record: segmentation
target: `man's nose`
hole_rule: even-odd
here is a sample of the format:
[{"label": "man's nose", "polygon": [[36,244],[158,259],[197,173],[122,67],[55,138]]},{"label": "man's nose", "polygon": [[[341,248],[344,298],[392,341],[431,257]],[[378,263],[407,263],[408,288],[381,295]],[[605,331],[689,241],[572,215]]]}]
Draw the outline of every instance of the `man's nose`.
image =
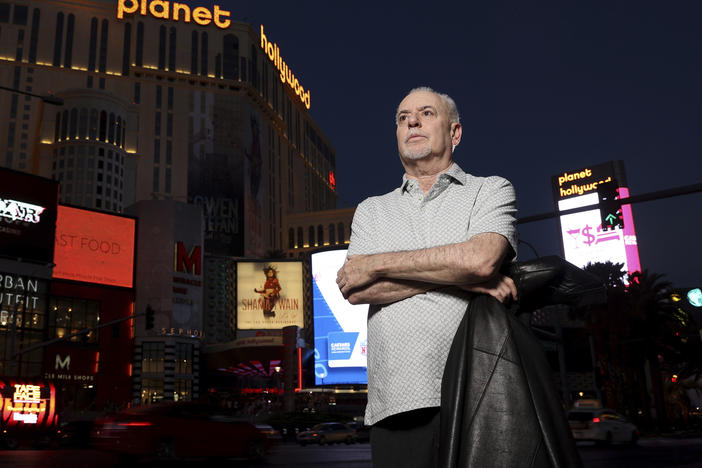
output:
[{"label": "man's nose", "polygon": [[415,113],[410,113],[408,116],[408,126],[411,127],[415,127],[420,125],[420,121]]}]

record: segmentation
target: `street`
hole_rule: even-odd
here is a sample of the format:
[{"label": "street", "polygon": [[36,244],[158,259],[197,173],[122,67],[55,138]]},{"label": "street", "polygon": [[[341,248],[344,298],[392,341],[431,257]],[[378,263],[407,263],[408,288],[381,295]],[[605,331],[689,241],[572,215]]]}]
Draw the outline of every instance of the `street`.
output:
[{"label": "street", "polygon": [[[603,447],[588,443],[579,443],[578,446],[586,468],[611,468],[625,466],[644,468],[695,467],[702,467],[702,438],[679,439],[667,438],[644,438],[636,446],[618,445]],[[316,467],[335,468],[371,468],[369,444],[365,444],[301,447],[297,444],[285,443],[272,448],[264,463],[254,464],[239,460],[228,460],[213,464],[208,462],[208,466],[239,468],[268,468],[275,467],[298,468]],[[16,468],[107,468],[120,466],[120,460],[117,456],[92,450],[62,449],[64,450],[34,450],[0,451],[0,466]],[[179,462],[144,462],[140,466],[183,467],[201,466],[201,460]]]}]

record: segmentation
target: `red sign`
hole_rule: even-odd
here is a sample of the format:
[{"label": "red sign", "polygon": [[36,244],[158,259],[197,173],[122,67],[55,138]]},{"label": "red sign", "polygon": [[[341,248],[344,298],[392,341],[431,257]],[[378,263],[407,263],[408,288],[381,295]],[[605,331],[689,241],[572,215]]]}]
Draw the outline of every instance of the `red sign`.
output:
[{"label": "red sign", "polygon": [[194,246],[188,251],[183,242],[179,241],[175,245],[175,252],[174,257],[175,261],[174,270],[177,272],[185,273],[193,275],[200,275],[202,267],[202,251],[201,246]]},{"label": "red sign", "polygon": [[135,233],[135,219],[63,206],[59,205],[56,229],[53,278],[63,279],[133,288]]}]

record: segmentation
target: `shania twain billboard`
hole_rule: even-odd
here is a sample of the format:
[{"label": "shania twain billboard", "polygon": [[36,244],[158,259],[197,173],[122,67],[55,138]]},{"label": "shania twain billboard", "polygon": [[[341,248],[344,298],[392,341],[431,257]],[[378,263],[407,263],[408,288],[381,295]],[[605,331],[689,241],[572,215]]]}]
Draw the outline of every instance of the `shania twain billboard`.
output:
[{"label": "shania twain billboard", "polygon": [[237,262],[237,329],[280,329],[287,326],[294,325],[304,328],[303,283],[303,270],[301,262],[293,261],[278,261],[274,262]]}]

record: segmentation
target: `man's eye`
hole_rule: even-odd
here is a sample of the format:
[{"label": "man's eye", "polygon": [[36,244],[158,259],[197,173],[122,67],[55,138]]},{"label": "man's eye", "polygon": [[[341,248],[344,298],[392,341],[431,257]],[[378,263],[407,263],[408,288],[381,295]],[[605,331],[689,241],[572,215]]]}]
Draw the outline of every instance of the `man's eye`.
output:
[{"label": "man's eye", "polygon": [[429,116],[433,115],[433,112],[429,110],[424,110],[423,113],[424,116]]},{"label": "man's eye", "polygon": [[405,121],[407,118],[407,116],[405,115],[400,115],[397,120],[400,122]]}]

